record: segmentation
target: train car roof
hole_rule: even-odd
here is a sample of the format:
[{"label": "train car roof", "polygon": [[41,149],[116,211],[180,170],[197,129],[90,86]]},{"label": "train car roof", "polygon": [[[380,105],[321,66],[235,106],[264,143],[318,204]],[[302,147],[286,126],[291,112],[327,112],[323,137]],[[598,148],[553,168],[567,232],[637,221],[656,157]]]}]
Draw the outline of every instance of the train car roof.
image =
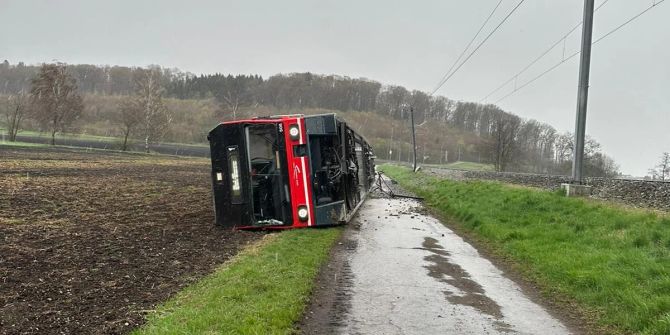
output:
[{"label": "train car roof", "polygon": [[263,116],[255,117],[248,119],[243,119],[235,120],[220,122],[215,128],[221,125],[235,124],[244,123],[265,123],[283,121],[283,120],[299,118],[304,118],[317,117],[329,115],[334,115],[339,121],[344,122],[341,118],[338,117],[336,113],[326,113],[322,114],[313,115],[295,114],[286,114],[270,116]]}]

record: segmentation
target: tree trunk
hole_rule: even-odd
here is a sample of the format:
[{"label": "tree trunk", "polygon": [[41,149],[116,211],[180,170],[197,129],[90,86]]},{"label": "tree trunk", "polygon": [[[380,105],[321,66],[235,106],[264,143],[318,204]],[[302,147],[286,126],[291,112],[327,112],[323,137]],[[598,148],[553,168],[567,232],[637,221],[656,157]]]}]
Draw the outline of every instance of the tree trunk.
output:
[{"label": "tree trunk", "polygon": [[16,126],[14,121],[12,121],[9,126],[8,133],[10,142],[14,142],[16,141],[17,131],[18,130]]},{"label": "tree trunk", "polygon": [[123,143],[122,147],[122,151],[127,151],[127,142],[130,130],[129,128],[127,129],[126,129]]},{"label": "tree trunk", "polygon": [[147,153],[151,152],[149,150],[149,136],[147,136],[149,135],[145,136],[145,152]]},{"label": "tree trunk", "polygon": [[7,116],[7,126],[8,140],[11,142],[15,142],[11,139],[13,138],[14,130],[14,124],[15,124],[14,120]]},{"label": "tree trunk", "polygon": [[55,138],[56,130],[54,130],[56,129],[52,130],[52,134],[51,143],[52,146],[55,146]]}]

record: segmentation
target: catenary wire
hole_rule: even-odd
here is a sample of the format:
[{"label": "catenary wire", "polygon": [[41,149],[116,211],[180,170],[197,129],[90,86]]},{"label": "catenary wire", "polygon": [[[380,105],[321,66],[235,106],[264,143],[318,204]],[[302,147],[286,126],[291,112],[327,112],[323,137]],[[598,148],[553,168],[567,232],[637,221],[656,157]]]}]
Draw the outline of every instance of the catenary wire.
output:
[{"label": "catenary wire", "polygon": [[[543,58],[556,47],[566,40],[565,39],[581,26],[583,25],[583,21],[581,21],[577,24],[549,47],[527,65],[525,67],[499,86],[497,87],[483,98],[479,100],[480,103],[486,101],[489,97],[493,95],[524,73],[530,68]],[[594,14],[596,12],[611,0],[605,0],[594,10]]]},{"label": "catenary wire", "polygon": [[526,0],[521,0],[505,17],[477,46],[460,64],[460,65],[453,70],[446,78],[439,83],[435,89],[431,92],[430,96],[434,95],[438,90],[464,66],[467,62],[484,44],[511,16]]},{"label": "catenary wire", "polygon": [[[566,57],[556,64],[552,66],[532,79],[526,82],[520,86],[516,88],[508,94],[497,100],[494,104],[496,104],[502,101],[541,78],[551,72],[558,67],[581,53],[581,51],[577,51],[567,57]],[[652,5],[615,28],[609,31],[602,36],[595,40],[591,45],[594,45],[611,35],[625,26],[629,24],[666,0],[661,0],[653,3]]]},{"label": "catenary wire", "polygon": [[460,61],[467,51],[471,46],[479,35],[486,25],[490,20],[501,4],[503,0],[499,0],[499,1],[488,16],[484,21],[476,33],[463,50],[445,74],[440,80],[438,84],[444,80],[451,73],[454,68]]}]

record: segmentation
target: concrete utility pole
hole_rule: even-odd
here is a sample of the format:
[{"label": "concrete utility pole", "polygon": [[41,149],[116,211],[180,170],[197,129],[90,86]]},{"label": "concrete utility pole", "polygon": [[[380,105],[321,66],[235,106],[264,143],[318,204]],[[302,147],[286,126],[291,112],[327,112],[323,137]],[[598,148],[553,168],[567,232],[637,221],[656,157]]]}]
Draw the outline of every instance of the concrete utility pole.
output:
[{"label": "concrete utility pole", "polygon": [[594,6],[594,0],[585,0],[583,25],[582,42],[581,57],[579,75],[579,80],[578,97],[575,130],[575,143],[572,172],[572,182],[576,184],[582,184],[583,162],[585,139],[585,130],[587,109],[591,53]]},{"label": "concrete utility pole", "polygon": [[579,80],[578,97],[575,130],[575,144],[573,154],[572,179],[571,184],[562,184],[562,188],[565,189],[567,196],[575,196],[590,195],[591,191],[590,186],[584,185],[582,176],[585,140],[585,130],[588,99],[588,93],[592,39],[594,4],[595,0],[585,0],[584,5],[584,11],[582,41],[581,57],[579,73]]},{"label": "concrete utility pole", "polygon": [[416,141],[415,130],[414,115],[414,111],[413,106],[410,106],[411,124],[412,136],[413,156],[413,171],[416,172],[417,168],[417,162]]}]

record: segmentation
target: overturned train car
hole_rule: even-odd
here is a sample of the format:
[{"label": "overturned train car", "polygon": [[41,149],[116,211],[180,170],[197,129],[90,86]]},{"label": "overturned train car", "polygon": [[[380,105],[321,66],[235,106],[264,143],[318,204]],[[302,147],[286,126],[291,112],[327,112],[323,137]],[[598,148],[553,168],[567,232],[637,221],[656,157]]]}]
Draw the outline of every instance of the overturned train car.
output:
[{"label": "overturned train car", "polygon": [[277,229],[333,225],[347,222],[361,205],[374,181],[374,157],[372,149],[365,139],[334,114],[312,116],[292,115],[249,119],[221,123],[208,134],[211,153],[213,190],[216,224],[239,229]]}]

